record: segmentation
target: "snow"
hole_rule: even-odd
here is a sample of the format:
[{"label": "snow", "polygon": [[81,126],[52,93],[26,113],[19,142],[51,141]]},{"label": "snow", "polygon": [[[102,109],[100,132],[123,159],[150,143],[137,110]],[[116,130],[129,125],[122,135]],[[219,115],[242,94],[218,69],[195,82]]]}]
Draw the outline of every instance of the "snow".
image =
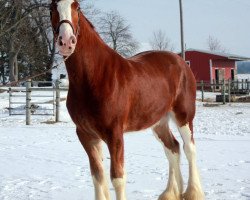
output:
[{"label": "snow", "polygon": [[[7,200],[88,200],[94,199],[94,190],[90,173],[88,159],[75,133],[75,127],[68,116],[65,105],[65,101],[62,102],[61,117],[62,122],[55,124],[45,123],[53,119],[53,116],[32,116],[32,125],[25,126],[25,116],[8,116],[8,93],[0,93],[0,200]],[[215,107],[204,107],[202,102],[197,101],[197,111],[194,123],[195,129],[195,138],[197,150],[197,161],[201,175],[203,186],[207,200],[250,200],[250,103],[241,104],[237,103],[222,105]],[[127,198],[134,200],[155,200],[166,187],[168,175],[168,163],[161,145],[154,137],[150,129],[125,135],[125,156],[127,176]],[[182,162],[181,166],[186,186],[188,175],[188,164],[182,151]],[[106,146],[103,144],[105,156],[105,167],[108,174],[110,160]],[[181,141],[175,126],[170,124],[176,137]],[[110,184],[112,199],[115,199],[114,192]],[[206,93],[205,96],[214,97],[213,93]],[[66,93],[61,94],[65,97]]]},{"label": "snow", "polygon": [[244,79],[243,80],[249,79],[248,80],[249,82],[250,78],[250,74],[237,74],[237,78],[240,80]]}]

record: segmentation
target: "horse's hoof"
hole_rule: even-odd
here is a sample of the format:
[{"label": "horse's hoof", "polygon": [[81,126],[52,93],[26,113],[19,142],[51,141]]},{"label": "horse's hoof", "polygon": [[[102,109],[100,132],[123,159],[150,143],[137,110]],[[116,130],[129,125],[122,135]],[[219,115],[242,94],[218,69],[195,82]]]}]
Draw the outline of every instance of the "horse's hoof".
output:
[{"label": "horse's hoof", "polygon": [[158,199],[159,200],[181,200],[181,198],[182,200],[181,195],[178,195],[173,192],[166,192],[162,193]]},{"label": "horse's hoof", "polygon": [[201,188],[193,186],[192,187],[188,187],[186,191],[183,195],[183,199],[186,200],[205,200],[205,196]]}]

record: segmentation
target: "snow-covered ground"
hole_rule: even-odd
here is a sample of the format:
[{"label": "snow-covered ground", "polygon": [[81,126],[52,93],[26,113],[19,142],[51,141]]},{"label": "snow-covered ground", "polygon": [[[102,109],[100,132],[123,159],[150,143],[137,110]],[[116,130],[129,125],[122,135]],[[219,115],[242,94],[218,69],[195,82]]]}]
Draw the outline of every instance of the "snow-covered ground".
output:
[{"label": "snow-covered ground", "polygon": [[[32,126],[25,126],[25,116],[8,116],[8,95],[0,92],[0,200],[94,200],[94,194],[87,156],[76,137],[74,124],[70,120],[65,107],[65,102],[62,102],[61,123],[53,124],[42,123],[53,117],[37,116],[32,116]],[[217,107],[204,107],[202,103],[197,100],[197,112],[195,120],[195,137],[198,154],[198,163],[207,200],[250,200],[250,103],[221,105]],[[155,139],[150,130],[145,130],[135,134],[129,134],[125,136],[125,149],[127,177],[127,195],[129,200],[156,200],[158,196],[166,187],[168,174],[168,164],[161,146]],[[185,182],[187,182],[188,168],[187,162],[183,153],[181,165]],[[104,144],[105,156],[105,167],[109,172],[109,156]],[[174,126],[172,126],[177,138],[180,139]],[[114,191],[112,190],[112,198],[114,200]],[[206,96],[214,96],[210,93]]]},{"label": "snow-covered ground", "polygon": [[246,80],[246,79],[250,80],[250,74],[238,74],[237,77],[239,80],[243,80],[242,79]]}]

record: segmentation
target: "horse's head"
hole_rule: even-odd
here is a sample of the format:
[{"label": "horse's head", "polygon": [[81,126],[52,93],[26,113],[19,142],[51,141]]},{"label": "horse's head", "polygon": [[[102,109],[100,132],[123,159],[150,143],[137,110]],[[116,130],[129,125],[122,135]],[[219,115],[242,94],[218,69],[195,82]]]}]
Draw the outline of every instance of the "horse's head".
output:
[{"label": "horse's head", "polygon": [[80,7],[79,3],[75,0],[52,0],[50,7],[51,21],[54,34],[59,51],[60,54],[64,56],[70,56],[74,51],[76,46],[79,29],[80,11]]}]

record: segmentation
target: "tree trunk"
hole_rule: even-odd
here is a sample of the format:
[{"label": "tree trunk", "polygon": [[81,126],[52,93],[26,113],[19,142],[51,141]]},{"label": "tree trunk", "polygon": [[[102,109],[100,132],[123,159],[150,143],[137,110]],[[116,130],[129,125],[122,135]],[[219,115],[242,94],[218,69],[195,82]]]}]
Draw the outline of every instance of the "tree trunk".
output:
[{"label": "tree trunk", "polygon": [[14,40],[11,40],[10,44],[9,59],[9,66],[10,72],[9,77],[9,81],[12,82],[18,81],[18,62],[17,57],[21,47],[20,46],[17,48],[13,47],[15,46],[14,44]]},{"label": "tree trunk", "polygon": [[10,71],[9,78],[10,82],[13,82],[18,81],[18,68],[17,57],[17,53],[12,51],[10,52],[9,53],[9,67]]},{"label": "tree trunk", "polygon": [[2,84],[5,85],[5,73],[4,66],[3,62],[0,63],[1,67],[0,65],[1,69],[0,67],[1,70],[0,75],[1,73],[0,78],[1,79],[2,77]]}]

